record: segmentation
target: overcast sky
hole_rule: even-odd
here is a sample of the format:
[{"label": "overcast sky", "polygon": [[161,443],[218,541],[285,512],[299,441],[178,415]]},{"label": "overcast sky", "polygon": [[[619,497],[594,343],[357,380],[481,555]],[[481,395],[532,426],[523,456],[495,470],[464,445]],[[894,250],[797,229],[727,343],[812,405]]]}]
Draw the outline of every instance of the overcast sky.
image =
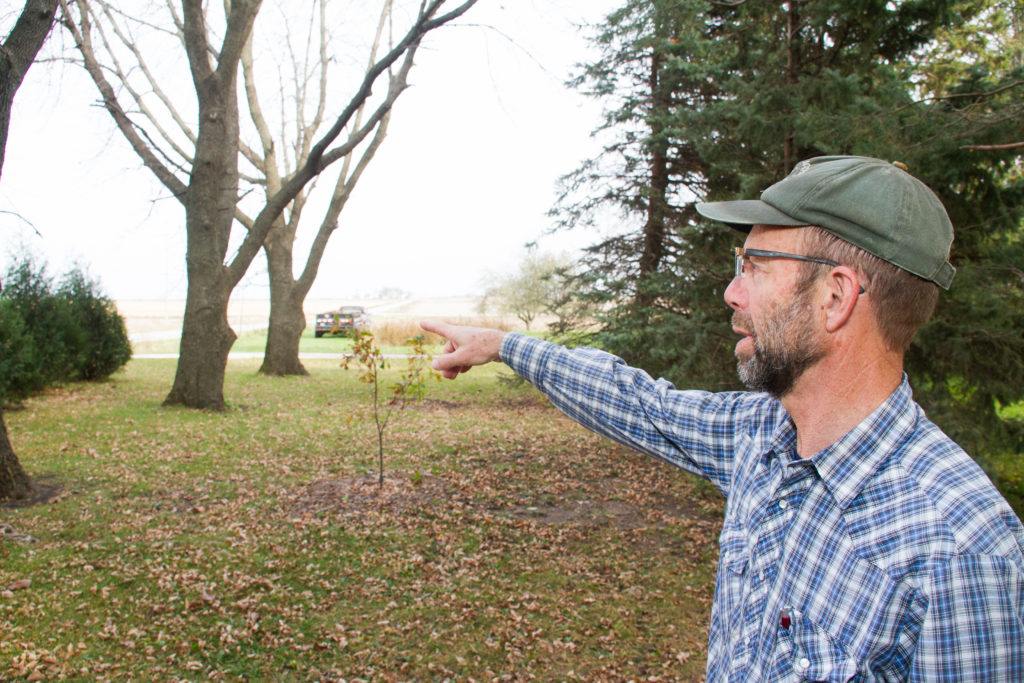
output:
[{"label": "overcast sky", "polygon": [[[599,122],[600,105],[563,86],[575,64],[588,59],[587,43],[576,24],[597,22],[618,3],[611,0],[482,0],[454,26],[431,35],[409,79],[413,87],[398,99],[386,141],[365,174],[342,215],[310,298],[338,299],[373,294],[386,287],[403,289],[418,297],[475,295],[485,274],[512,269],[523,253],[523,245],[542,234],[552,224],[546,213],[555,200],[555,181],[597,150],[589,134]],[[51,273],[60,273],[74,260],[84,264],[114,299],[179,299],[185,295],[184,211],[140,164],[97,103],[95,88],[76,67],[36,64],[16,97],[0,192],[0,246],[4,265],[21,244],[49,261]],[[240,293],[246,298],[266,298],[268,290],[262,254],[254,263]],[[541,240],[541,250],[570,250],[596,241],[597,235],[571,234]],[[311,238],[312,223],[298,242],[303,248]]]}]

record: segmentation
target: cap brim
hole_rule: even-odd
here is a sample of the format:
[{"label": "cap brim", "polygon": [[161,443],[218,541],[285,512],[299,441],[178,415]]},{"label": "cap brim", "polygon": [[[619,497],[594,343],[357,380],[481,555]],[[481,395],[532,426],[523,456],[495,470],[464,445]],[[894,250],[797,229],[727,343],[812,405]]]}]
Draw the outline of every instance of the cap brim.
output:
[{"label": "cap brim", "polygon": [[790,216],[760,200],[735,200],[732,201],[697,203],[695,207],[698,213],[710,219],[722,222],[738,230],[748,232],[753,225],[800,226],[807,225],[806,221],[801,221]]}]

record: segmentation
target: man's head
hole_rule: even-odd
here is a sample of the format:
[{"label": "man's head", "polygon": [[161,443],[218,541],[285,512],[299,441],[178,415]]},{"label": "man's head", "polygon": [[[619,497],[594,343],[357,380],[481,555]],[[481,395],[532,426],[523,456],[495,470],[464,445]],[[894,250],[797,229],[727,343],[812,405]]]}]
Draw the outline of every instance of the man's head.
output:
[{"label": "man's head", "polygon": [[949,287],[956,269],[948,262],[953,236],[953,227],[940,201],[930,189],[898,165],[873,158],[848,156],[817,157],[800,162],[786,178],[766,189],[760,199],[696,204],[697,211],[708,218],[724,222],[744,232],[755,224],[779,226],[817,226],[866,252],[945,289]]},{"label": "man's head", "polygon": [[[855,290],[845,289],[851,301],[867,294],[878,334],[887,351],[903,355],[917,329],[931,316],[938,298],[938,286],[948,288],[955,270],[947,260],[954,230],[939,200],[926,186],[895,165],[864,157],[823,157],[803,162],[785,179],[767,189],[758,200],[697,204],[698,212],[749,233],[745,247],[749,256],[739,256],[745,277],[739,271],[726,296],[736,313],[733,327],[750,338],[736,345],[741,377],[750,388],[785,395],[798,377],[824,355],[824,338],[818,336],[820,317],[810,294],[816,283],[829,277],[828,286],[842,287],[842,281],[857,285]],[[788,278],[790,286],[778,291],[779,277]],[[765,256],[769,251],[790,256]]]}]

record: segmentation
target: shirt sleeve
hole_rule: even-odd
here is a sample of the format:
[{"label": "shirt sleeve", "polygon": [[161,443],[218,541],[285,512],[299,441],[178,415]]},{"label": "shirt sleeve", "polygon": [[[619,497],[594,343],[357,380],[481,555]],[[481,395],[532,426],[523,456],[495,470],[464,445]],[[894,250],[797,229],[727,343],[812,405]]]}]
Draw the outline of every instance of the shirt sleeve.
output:
[{"label": "shirt sleeve", "polygon": [[520,334],[505,334],[500,351],[502,360],[541,391],[565,414],[589,429],[639,451],[708,479],[727,495],[732,480],[737,424],[746,410],[743,393],[711,393],[699,391],[680,391],[663,379],[655,380],[641,370],[630,367],[620,358],[593,348],[570,349]]},{"label": "shirt sleeve", "polygon": [[928,609],[921,630],[911,672],[910,681],[1024,681],[1024,581],[1017,566],[1003,556],[965,555],[953,558],[937,570],[931,578]]}]

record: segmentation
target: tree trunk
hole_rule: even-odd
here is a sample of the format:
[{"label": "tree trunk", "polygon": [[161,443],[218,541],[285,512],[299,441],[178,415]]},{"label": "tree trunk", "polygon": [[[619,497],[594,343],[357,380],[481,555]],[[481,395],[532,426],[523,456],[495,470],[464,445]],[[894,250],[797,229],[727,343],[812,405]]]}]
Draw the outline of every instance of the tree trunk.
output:
[{"label": "tree trunk", "polygon": [[[53,23],[57,6],[57,0],[27,0],[21,14],[0,48],[0,169],[2,169],[14,96],[49,33]],[[26,497],[32,490],[32,483],[19,461],[9,440],[0,404],[0,499],[18,499]]]},{"label": "tree trunk", "polygon": [[305,290],[299,287],[293,276],[292,252],[291,248],[295,234],[284,226],[277,226],[269,235],[265,245],[270,282],[270,309],[268,333],[263,363],[259,371],[261,374],[273,376],[302,375],[309,374],[299,359],[299,347],[301,336],[306,324],[303,306]]},{"label": "tree trunk", "polygon": [[[267,341],[263,363],[258,371],[262,374],[272,376],[305,375],[309,373],[299,359],[299,347],[302,333],[306,325],[301,298],[294,302],[295,297],[288,293],[288,303],[274,303],[276,297],[272,296]],[[294,285],[281,287],[293,291]]]},{"label": "tree trunk", "polygon": [[213,69],[208,50],[203,4],[200,0],[184,0],[186,46],[197,96],[199,124],[195,147],[195,157],[184,198],[187,240],[186,257],[188,285],[178,363],[173,386],[163,404],[215,410],[224,410],[223,386],[228,354],[236,336],[228,322],[227,309],[231,292],[236,282],[229,273],[225,262],[237,199],[239,182],[238,159],[239,130],[237,72],[241,52],[250,32],[260,1],[237,2],[230,4],[228,28],[217,69]]},{"label": "tree trunk", "polygon": [[196,83],[200,106],[196,158],[185,199],[187,243],[186,257],[188,286],[177,370],[173,386],[163,404],[218,410],[224,409],[223,386],[228,354],[236,336],[228,322],[227,308],[232,288],[224,264],[234,213],[238,186],[237,149],[239,134],[235,80],[231,74],[225,81],[211,74]]},{"label": "tree trunk", "polygon": [[188,288],[176,374],[172,388],[164,402],[165,406],[180,405],[192,408],[224,410],[223,386],[228,354],[236,338],[228,322],[227,312],[229,292],[224,291],[216,276],[202,270],[193,268],[189,257]]},{"label": "tree trunk", "polygon": [[3,164],[10,119],[14,96],[30,66],[34,61],[52,27],[57,6],[57,0],[27,0],[21,14],[0,48],[0,169]]},{"label": "tree trunk", "polygon": [[660,73],[662,66],[661,54],[656,49],[652,55],[648,85],[650,89],[652,108],[650,123],[651,128],[649,182],[646,219],[643,231],[643,248],[638,261],[639,273],[636,303],[643,308],[652,304],[651,296],[643,288],[644,279],[656,274],[665,255],[666,219],[668,200],[669,172],[663,120],[671,107],[668,94],[660,82]]},{"label": "tree trunk", "polygon": [[31,480],[19,463],[18,459],[11,446],[5,424],[3,419],[2,408],[0,408],[0,499],[19,499],[27,497],[32,490]]},{"label": "tree trunk", "polygon": [[[791,0],[787,5],[787,53],[786,82],[791,92],[789,102],[796,95],[795,88],[798,80],[797,76],[800,68],[799,35],[799,23],[798,4],[797,0]],[[785,137],[783,147],[783,156],[784,166],[782,175],[789,175],[795,164],[795,133],[792,122],[792,111],[787,107],[784,113],[788,130]]]}]

